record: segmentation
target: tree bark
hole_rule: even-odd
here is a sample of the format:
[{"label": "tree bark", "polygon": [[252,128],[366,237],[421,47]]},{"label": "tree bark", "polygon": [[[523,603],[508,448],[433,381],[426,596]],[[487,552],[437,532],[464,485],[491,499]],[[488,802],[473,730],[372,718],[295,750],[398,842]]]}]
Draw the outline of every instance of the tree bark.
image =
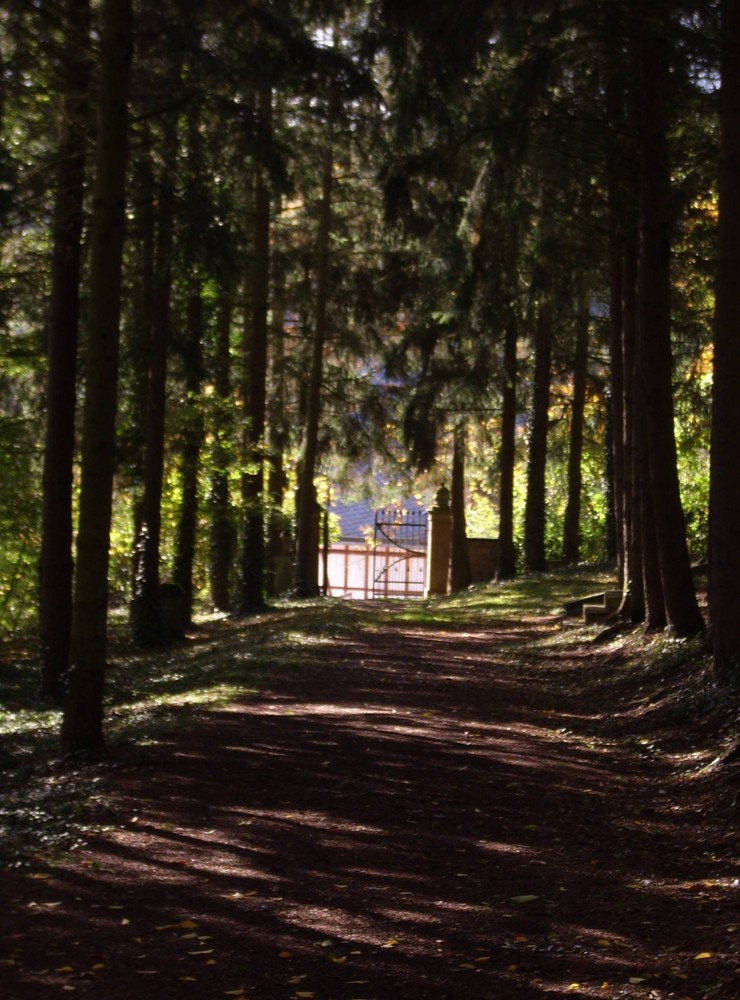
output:
[{"label": "tree bark", "polygon": [[575,563],[580,557],[580,528],[582,477],[581,467],[582,463],[588,356],[589,325],[590,321],[588,297],[580,300],[576,326],[576,338],[573,367],[573,384],[568,471],[567,501],[564,521],[563,544],[562,552],[564,560]]},{"label": "tree bark", "polygon": [[451,592],[455,593],[466,589],[471,584],[471,574],[466,527],[465,508],[465,467],[466,433],[465,424],[461,421],[456,424],[454,431],[453,454],[451,485],[451,555],[450,578]]},{"label": "tree bark", "polygon": [[[609,142],[607,170],[609,225],[609,284],[610,304],[609,313],[610,385],[610,419],[612,452],[614,520],[616,524],[616,555],[618,588],[624,590],[626,577],[625,530],[626,506],[625,405],[625,373],[623,353],[623,298],[625,238],[624,232],[625,208],[624,179],[618,141]],[[606,98],[608,119],[612,127],[612,135],[617,135],[624,122],[623,100],[624,92],[622,76],[615,66],[607,84]]]},{"label": "tree bark", "polygon": [[545,546],[546,504],[546,474],[552,347],[552,308],[549,301],[540,306],[535,328],[535,367],[532,411],[530,428],[525,521],[524,555],[525,569],[531,572],[541,572],[547,569]]},{"label": "tree bark", "polygon": [[[160,560],[162,488],[164,471],[167,358],[171,330],[172,259],[174,242],[175,178],[177,166],[178,131],[176,118],[171,114],[165,118],[162,150],[163,166],[159,184],[153,294],[148,363],[144,466],[144,486],[140,531],[136,544],[139,554],[138,572],[132,606],[132,622],[134,639],[141,647],[154,646],[165,641],[160,602]],[[179,69],[173,78],[179,79]]]},{"label": "tree bark", "polygon": [[623,618],[633,624],[638,624],[645,620],[646,607],[645,586],[647,582],[655,609],[655,578],[651,571],[652,562],[648,562],[647,572],[644,565],[643,539],[646,533],[643,524],[643,500],[647,487],[647,457],[645,447],[645,420],[641,368],[638,362],[637,323],[637,283],[639,240],[636,221],[632,223],[632,211],[628,208],[629,215],[626,220],[627,233],[624,245],[623,321],[624,421],[624,492],[623,509],[624,597],[620,611]]},{"label": "tree bark", "polygon": [[671,98],[670,48],[661,25],[670,19],[670,4],[661,3],[653,18],[646,22],[642,42],[642,88],[639,293],[639,334],[645,404],[650,491],[655,519],[655,531],[668,626],[679,636],[699,635],[704,629],[704,622],[697,602],[689,558],[679,487],[674,429],[671,335],[671,288],[670,265],[672,228],[671,189],[667,115]]},{"label": "tree bark", "polygon": [[318,437],[321,409],[324,346],[326,337],[329,282],[330,242],[332,218],[333,164],[333,129],[337,98],[333,92],[329,98],[329,109],[327,125],[327,141],[323,153],[321,198],[319,209],[316,262],[316,290],[314,323],[306,401],[306,411],[302,446],[299,467],[299,481],[297,495],[295,593],[298,597],[316,596],[317,588],[318,534],[315,527],[317,507],[314,480],[318,455]]},{"label": "tree bark", "polygon": [[224,291],[219,307],[216,324],[215,367],[215,418],[212,428],[213,444],[211,454],[211,464],[212,468],[209,497],[210,519],[210,551],[209,572],[211,599],[215,608],[226,612],[231,606],[231,583],[235,544],[235,528],[230,499],[229,468],[232,458],[230,439],[233,422],[231,408],[231,371],[230,338],[232,314],[232,296]]},{"label": "tree bark", "polygon": [[502,411],[499,453],[499,523],[497,580],[501,581],[513,578],[516,574],[517,566],[516,549],[514,539],[514,481],[516,450],[517,380],[517,358],[518,336],[517,321],[511,316],[505,331],[502,376]]},{"label": "tree bark", "polygon": [[287,483],[284,453],[289,437],[286,425],[284,363],[285,359],[284,326],[286,309],[285,278],[283,268],[275,268],[273,297],[271,387],[267,438],[269,463],[268,482],[269,510],[267,532],[267,566],[266,585],[268,594],[276,596],[291,585],[286,571],[290,550],[286,519],[283,513],[283,505]]},{"label": "tree bark", "polygon": [[[242,479],[243,523],[238,610],[240,614],[251,614],[264,610],[265,536],[265,455],[266,397],[268,349],[269,268],[270,262],[270,192],[265,169],[257,165],[255,169],[253,202],[254,214],[254,244],[249,278],[250,292],[248,367],[244,391],[246,420],[245,431],[245,469]],[[257,115],[265,131],[270,129],[272,93],[266,87],[257,96]]]},{"label": "tree bark", "polygon": [[65,702],[60,738],[61,753],[95,753],[104,749],[103,704],[107,635],[108,569],[114,463],[122,263],[125,217],[125,194],[128,135],[128,104],[132,42],[132,0],[104,0],[101,15],[101,73],[91,239],[90,300],[86,360],[86,389],[82,433],[80,505],[73,615],[72,665]]},{"label": "tree bark", "polygon": [[195,559],[199,502],[199,482],[200,460],[204,429],[204,423],[200,403],[202,368],[203,313],[200,280],[196,277],[191,277],[188,297],[186,325],[186,338],[184,355],[186,400],[181,450],[181,484],[182,495],[177,532],[173,576],[173,581],[181,590],[185,599],[185,611],[188,623],[192,621],[194,596],[193,574]]},{"label": "tree bark", "polygon": [[81,242],[88,128],[90,60],[88,50],[90,26],[90,0],[67,0],[64,7],[65,45],[61,69],[61,121],[52,237],[51,290],[48,331],[48,362],[43,479],[42,534],[39,574],[39,616],[42,669],[40,694],[45,701],[61,702],[63,677],[69,667],[72,614],[73,566],[73,464],[75,444],[76,371],[80,300]]},{"label": "tree bark", "polygon": [[714,381],[713,385],[710,492],[710,614],[714,673],[721,684],[737,684],[740,679],[740,465],[740,409],[737,398],[740,381],[740,337],[737,332],[740,313],[740,129],[740,0],[723,0],[721,7],[721,83],[719,193],[719,237],[714,328]]}]

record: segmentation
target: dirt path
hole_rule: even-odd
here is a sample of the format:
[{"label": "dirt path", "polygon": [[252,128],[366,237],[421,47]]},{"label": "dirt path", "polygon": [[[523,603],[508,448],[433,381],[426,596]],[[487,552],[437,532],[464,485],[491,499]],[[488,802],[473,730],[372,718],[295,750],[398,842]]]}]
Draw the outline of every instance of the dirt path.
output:
[{"label": "dirt path", "polygon": [[0,996],[5,1000],[41,1000],[67,993],[102,1000],[244,997],[256,1000],[535,1000],[550,996],[734,1000],[740,996],[738,865],[732,789],[708,796],[704,782],[687,779],[685,756],[655,745],[650,721],[638,712],[618,717],[606,711],[640,695],[619,671],[619,657],[591,647],[541,646],[560,626],[551,618],[533,618],[461,634],[410,627],[390,616],[385,629],[314,647],[302,668],[282,671],[258,697],[194,720],[180,738],[110,770],[116,811],[115,829],[60,866],[3,878],[6,897],[0,916]]}]

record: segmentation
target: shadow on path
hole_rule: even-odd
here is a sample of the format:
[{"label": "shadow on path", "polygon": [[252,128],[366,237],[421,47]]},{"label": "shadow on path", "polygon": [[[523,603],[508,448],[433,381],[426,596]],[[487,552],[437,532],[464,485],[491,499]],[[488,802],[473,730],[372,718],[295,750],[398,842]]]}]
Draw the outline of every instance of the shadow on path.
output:
[{"label": "shadow on path", "polygon": [[36,999],[70,993],[99,999],[249,997],[258,1000],[484,1000],[555,997],[738,998],[738,870],[727,866],[735,834],[729,821],[709,824],[684,809],[687,791],[664,760],[653,759],[587,696],[598,668],[593,654],[542,646],[542,638],[559,627],[554,619],[541,618],[455,633],[399,625],[390,616],[387,629],[316,647],[301,666],[278,673],[259,697],[192,719],[182,710],[180,735],[113,773],[116,824],[108,834],[95,838],[80,856],[27,878],[8,876],[1,924],[0,995],[6,1000]]}]

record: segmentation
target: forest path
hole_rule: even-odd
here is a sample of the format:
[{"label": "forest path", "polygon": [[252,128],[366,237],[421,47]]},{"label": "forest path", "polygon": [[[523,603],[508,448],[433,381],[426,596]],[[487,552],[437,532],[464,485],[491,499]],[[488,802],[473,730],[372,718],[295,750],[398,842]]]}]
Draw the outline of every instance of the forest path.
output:
[{"label": "forest path", "polygon": [[256,1000],[539,1000],[546,997],[724,1000],[740,997],[737,841],[729,793],[707,799],[706,782],[688,775],[679,719],[670,734],[652,713],[664,679],[643,690],[617,651],[562,640],[562,623],[553,615],[535,614],[455,629],[414,623],[389,608],[385,624],[309,646],[300,665],[270,674],[260,695],[194,718],[185,729],[111,769],[108,777],[116,819],[111,831],[91,839],[84,851],[29,875],[3,875],[7,895],[0,914],[0,998],[35,1000],[71,993],[96,1000],[244,997]]}]

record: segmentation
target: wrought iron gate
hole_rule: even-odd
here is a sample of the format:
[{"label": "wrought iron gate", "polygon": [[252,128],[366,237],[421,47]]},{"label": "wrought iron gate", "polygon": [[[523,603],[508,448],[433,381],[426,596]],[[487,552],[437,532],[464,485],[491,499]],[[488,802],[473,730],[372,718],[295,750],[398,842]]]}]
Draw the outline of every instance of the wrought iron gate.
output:
[{"label": "wrought iron gate", "polygon": [[423,597],[425,586],[428,520],[426,509],[405,510],[396,508],[384,508],[376,511],[373,556],[373,597]]}]

